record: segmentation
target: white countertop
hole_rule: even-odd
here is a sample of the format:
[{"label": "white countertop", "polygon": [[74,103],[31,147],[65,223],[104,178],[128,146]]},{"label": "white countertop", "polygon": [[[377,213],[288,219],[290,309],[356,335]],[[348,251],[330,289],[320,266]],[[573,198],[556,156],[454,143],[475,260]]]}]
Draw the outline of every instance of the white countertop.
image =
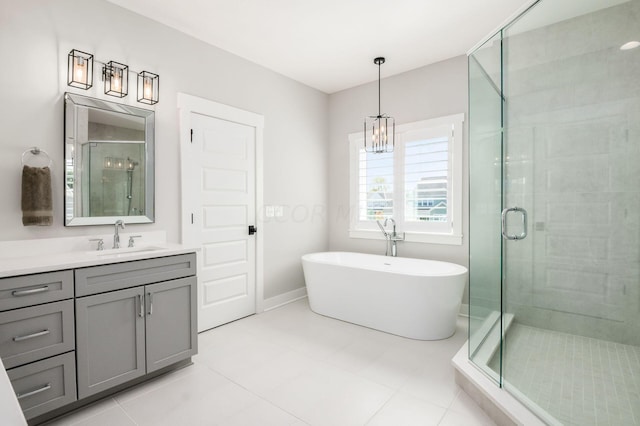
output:
[{"label": "white countertop", "polygon": [[[0,241],[0,278],[21,275],[77,268],[176,255],[198,251],[199,248],[166,242],[166,234],[163,230],[136,234],[141,237],[137,239],[133,248],[126,247],[129,234],[121,234],[121,242],[124,247],[119,249],[111,249],[112,234],[75,237],[10,241]],[[89,240],[99,238],[104,240],[105,250],[100,251],[96,250],[97,243]]]},{"label": "white countertop", "polygon": [[127,261],[146,259],[196,252],[196,247],[190,247],[178,244],[166,243],[143,245],[132,248],[111,249],[100,251],[73,251],[48,254],[15,257],[11,258],[0,258],[0,278],[21,275],[100,265],[116,263]]}]

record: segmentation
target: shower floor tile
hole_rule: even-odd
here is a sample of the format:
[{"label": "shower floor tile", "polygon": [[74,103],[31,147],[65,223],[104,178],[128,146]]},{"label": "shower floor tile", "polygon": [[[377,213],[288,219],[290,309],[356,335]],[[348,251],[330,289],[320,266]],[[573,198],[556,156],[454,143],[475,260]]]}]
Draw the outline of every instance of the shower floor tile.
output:
[{"label": "shower floor tile", "polygon": [[[514,323],[509,329],[505,338],[504,377],[506,384],[514,388],[564,425],[640,425],[640,347],[627,345],[557,332],[535,328]],[[497,359],[491,361],[491,367],[496,369]]]}]

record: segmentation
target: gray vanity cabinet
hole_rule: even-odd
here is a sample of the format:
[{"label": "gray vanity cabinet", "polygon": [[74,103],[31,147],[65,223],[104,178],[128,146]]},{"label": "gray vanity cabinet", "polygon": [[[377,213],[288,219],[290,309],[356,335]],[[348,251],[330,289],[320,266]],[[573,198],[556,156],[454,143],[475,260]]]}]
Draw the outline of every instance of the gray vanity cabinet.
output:
[{"label": "gray vanity cabinet", "polygon": [[93,395],[97,398],[115,391],[114,387],[136,380],[143,381],[149,373],[160,373],[186,364],[189,358],[197,353],[196,258],[195,252],[153,258],[0,278],[0,356],[26,418],[31,422],[39,423],[93,400],[81,400]]},{"label": "gray vanity cabinet", "polygon": [[[127,286],[131,287],[76,298],[76,319],[78,396],[82,399],[188,358],[197,353],[195,254],[184,255],[87,268],[76,271],[76,295]],[[150,284],[149,273],[159,282]],[[91,290],[81,287],[88,282]]]},{"label": "gray vanity cabinet", "polygon": [[145,374],[145,340],[143,303],[144,287],[128,289],[76,299],[76,317],[78,398],[84,398],[141,376]]}]

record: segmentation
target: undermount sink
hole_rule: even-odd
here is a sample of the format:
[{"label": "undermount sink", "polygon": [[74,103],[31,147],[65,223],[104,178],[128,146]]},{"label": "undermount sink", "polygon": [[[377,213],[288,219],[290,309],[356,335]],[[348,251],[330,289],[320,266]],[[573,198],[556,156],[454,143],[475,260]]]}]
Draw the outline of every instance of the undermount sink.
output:
[{"label": "undermount sink", "polygon": [[124,256],[124,255],[156,251],[165,249],[165,247],[155,246],[142,246],[138,247],[129,247],[117,249],[108,249],[97,251],[98,250],[89,252],[95,256],[99,257],[108,256]]}]

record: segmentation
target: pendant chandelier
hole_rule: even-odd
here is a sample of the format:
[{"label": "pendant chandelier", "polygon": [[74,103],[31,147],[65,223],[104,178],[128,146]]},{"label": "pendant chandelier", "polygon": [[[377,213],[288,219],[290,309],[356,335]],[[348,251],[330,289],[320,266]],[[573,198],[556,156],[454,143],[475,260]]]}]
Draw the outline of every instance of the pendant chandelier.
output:
[{"label": "pendant chandelier", "polygon": [[393,152],[395,135],[395,121],[393,117],[381,113],[380,90],[380,67],[385,61],[385,57],[376,57],[373,62],[378,66],[378,115],[366,117],[364,123],[364,143],[366,152],[381,153]]}]

